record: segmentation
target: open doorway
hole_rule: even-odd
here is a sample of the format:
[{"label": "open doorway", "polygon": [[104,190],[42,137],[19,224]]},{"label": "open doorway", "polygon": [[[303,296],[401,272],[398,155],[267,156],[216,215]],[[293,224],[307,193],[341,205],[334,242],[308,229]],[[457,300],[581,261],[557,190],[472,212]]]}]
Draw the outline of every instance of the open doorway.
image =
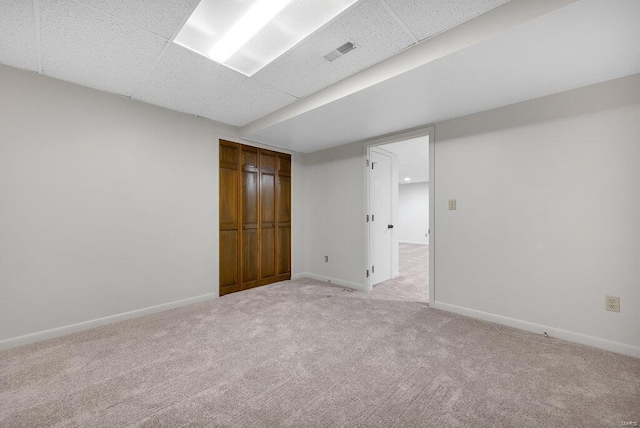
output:
[{"label": "open doorway", "polygon": [[430,136],[427,134],[375,145],[368,146],[368,157],[370,164],[368,175],[368,203],[370,218],[368,223],[369,247],[369,290],[377,296],[395,300],[418,301],[429,302],[430,179],[429,164]]}]

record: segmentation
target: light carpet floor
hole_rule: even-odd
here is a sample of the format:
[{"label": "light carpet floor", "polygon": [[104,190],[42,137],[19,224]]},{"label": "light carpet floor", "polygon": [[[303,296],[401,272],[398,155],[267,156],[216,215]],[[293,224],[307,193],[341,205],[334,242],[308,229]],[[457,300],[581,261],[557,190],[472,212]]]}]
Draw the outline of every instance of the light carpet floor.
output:
[{"label": "light carpet floor", "polygon": [[425,303],[354,297],[354,293],[313,281],[288,281],[11,350],[0,352],[0,427],[66,426],[101,427],[135,426],[324,427],[502,426],[535,427],[619,427],[623,421],[640,421],[640,360],[533,334],[429,308]]},{"label": "light carpet floor", "polygon": [[[353,297],[369,299],[422,302],[428,303],[429,295],[429,246],[407,244],[399,244],[399,277],[378,284],[373,287],[373,291],[370,293],[348,289],[335,285],[336,289],[331,292],[342,291],[346,293],[340,293],[344,297]],[[297,282],[305,284],[320,284],[315,280],[301,278]],[[327,283],[324,285],[331,285]]]},{"label": "light carpet floor", "polygon": [[423,245],[399,244],[399,277],[386,281],[375,286],[371,295],[375,298],[391,300],[418,301],[428,302],[429,296],[429,246]]}]

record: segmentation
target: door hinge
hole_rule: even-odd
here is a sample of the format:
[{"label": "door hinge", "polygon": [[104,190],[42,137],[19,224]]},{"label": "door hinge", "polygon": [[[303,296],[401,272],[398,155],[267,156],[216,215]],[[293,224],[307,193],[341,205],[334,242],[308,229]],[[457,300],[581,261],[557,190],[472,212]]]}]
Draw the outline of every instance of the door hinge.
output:
[{"label": "door hinge", "polygon": [[370,164],[370,160],[368,159],[366,159],[366,166],[368,167]]},{"label": "door hinge", "polygon": [[375,273],[375,266],[372,266],[371,271],[373,273]]},{"label": "door hinge", "polygon": [[368,279],[369,275],[369,270],[366,270],[366,276]]},{"label": "door hinge", "polygon": [[369,215],[366,215],[366,222],[369,222]]}]

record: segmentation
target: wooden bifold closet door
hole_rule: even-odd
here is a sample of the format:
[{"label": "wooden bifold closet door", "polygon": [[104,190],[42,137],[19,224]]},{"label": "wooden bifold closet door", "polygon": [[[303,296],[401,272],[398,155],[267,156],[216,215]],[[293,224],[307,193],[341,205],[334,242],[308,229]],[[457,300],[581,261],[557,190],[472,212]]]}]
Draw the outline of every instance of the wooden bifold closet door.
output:
[{"label": "wooden bifold closet door", "polygon": [[291,275],[291,159],[290,155],[221,140],[220,149],[220,296],[234,292],[289,279]]}]

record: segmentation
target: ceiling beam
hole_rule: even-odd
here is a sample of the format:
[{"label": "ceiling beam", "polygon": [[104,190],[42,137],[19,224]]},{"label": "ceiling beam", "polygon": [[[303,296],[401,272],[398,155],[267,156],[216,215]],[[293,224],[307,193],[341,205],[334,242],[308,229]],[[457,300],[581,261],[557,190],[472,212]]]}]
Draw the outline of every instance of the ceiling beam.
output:
[{"label": "ceiling beam", "polygon": [[242,127],[239,132],[242,137],[247,137],[256,132],[310,111],[354,93],[463,49],[481,42],[505,31],[564,7],[579,0],[512,0],[507,3],[451,29],[426,40],[392,57],[298,101]]}]

